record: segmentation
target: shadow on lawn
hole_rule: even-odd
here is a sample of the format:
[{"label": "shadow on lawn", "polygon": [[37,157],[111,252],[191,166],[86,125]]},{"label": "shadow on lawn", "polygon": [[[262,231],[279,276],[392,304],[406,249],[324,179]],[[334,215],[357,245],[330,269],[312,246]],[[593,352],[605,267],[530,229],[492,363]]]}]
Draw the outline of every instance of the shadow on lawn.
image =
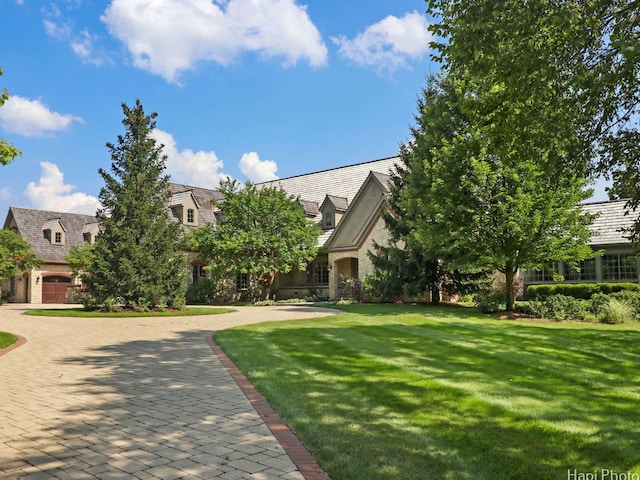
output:
[{"label": "shadow on lawn", "polygon": [[[432,323],[427,317],[423,323],[412,324],[387,322],[366,326],[335,322],[325,327],[286,328],[278,326],[266,331],[220,332],[217,336],[223,345],[312,448],[334,479],[556,479],[567,478],[567,471],[592,472],[604,469],[621,472],[640,467],[640,439],[637,434],[640,417],[638,402],[640,378],[639,332],[610,332],[600,337],[598,331],[511,325],[446,322]],[[250,358],[241,354],[241,350],[252,351]],[[255,349],[256,345],[266,346],[264,351]]]}]

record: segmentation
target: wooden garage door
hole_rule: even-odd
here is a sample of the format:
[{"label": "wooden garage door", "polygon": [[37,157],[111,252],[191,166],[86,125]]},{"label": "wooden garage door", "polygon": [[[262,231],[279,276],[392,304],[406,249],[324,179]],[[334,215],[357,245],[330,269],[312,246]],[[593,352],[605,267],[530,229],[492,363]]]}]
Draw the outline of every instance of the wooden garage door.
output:
[{"label": "wooden garage door", "polygon": [[63,276],[48,276],[43,278],[43,303],[66,303],[66,298],[67,288],[71,283],[71,279]]}]

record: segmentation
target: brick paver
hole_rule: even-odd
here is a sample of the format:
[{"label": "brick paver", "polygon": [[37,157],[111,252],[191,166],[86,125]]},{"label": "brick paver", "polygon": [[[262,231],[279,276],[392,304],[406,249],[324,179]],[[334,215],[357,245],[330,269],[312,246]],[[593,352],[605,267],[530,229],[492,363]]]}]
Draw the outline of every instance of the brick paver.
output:
[{"label": "brick paver", "polygon": [[211,332],[237,325],[283,319],[318,317],[333,313],[327,310],[299,306],[259,307],[240,307],[235,313],[209,316],[112,319],[92,319],[21,316],[27,305],[0,306],[0,330],[20,335],[27,342],[0,357],[0,479],[214,479],[328,479],[291,432],[223,353],[210,340]]}]

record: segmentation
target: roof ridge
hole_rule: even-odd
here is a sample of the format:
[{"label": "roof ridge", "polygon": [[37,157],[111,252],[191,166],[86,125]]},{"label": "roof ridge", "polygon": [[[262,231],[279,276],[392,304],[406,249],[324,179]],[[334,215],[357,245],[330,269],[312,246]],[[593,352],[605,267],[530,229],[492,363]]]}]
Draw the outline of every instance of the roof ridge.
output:
[{"label": "roof ridge", "polygon": [[262,182],[255,182],[256,185],[272,183],[277,182],[283,180],[287,180],[295,178],[307,176],[319,173],[323,173],[343,169],[358,166],[365,165],[371,163],[394,159],[395,158],[399,158],[398,154],[393,156],[373,160],[335,167],[327,169],[295,175]]}]

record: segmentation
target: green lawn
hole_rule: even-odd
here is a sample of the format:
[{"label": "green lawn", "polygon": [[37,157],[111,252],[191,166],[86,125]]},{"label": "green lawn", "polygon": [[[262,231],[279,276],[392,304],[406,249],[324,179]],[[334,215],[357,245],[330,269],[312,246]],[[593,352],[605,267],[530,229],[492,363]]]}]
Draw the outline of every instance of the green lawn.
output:
[{"label": "green lawn", "polygon": [[[346,313],[321,319],[254,325],[216,333],[215,338],[304,441],[334,480],[417,479],[489,479],[565,480],[569,478],[603,478],[603,471],[635,474],[626,479],[640,478],[640,327],[522,322],[495,319],[464,308],[440,307],[355,305],[342,307]],[[567,476],[598,472],[598,477]]]},{"label": "green lawn", "polygon": [[27,315],[58,317],[102,317],[115,318],[138,317],[186,316],[209,315],[227,313],[235,311],[233,308],[213,307],[187,307],[184,311],[144,312],[110,312],[88,311],[82,308],[56,309],[38,309],[28,310],[24,312]]},{"label": "green lawn", "polygon": [[15,335],[5,332],[0,332],[0,350],[1,350],[15,343],[18,339]]}]

